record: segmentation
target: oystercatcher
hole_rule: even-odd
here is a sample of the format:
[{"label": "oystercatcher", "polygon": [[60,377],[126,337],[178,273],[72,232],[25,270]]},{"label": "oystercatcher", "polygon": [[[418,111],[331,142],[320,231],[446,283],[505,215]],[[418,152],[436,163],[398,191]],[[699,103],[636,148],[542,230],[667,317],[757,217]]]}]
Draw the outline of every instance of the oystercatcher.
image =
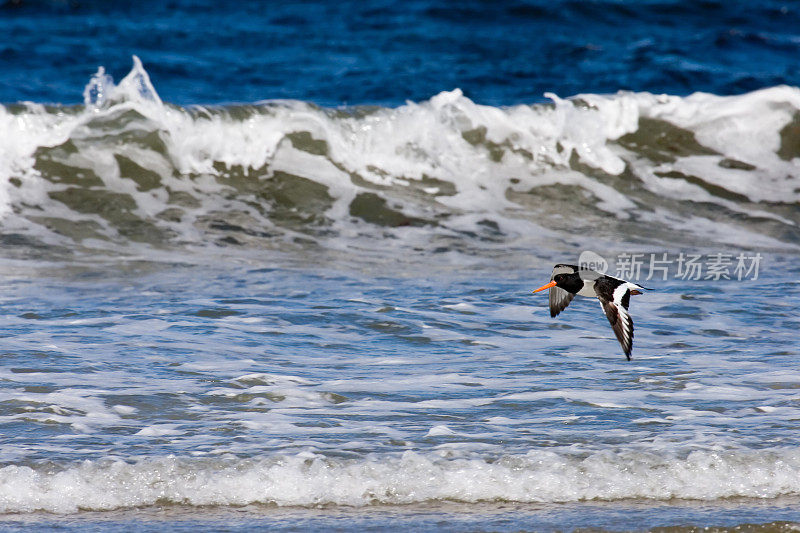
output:
[{"label": "oystercatcher", "polygon": [[549,301],[551,317],[555,317],[569,305],[575,295],[589,296],[598,298],[627,359],[631,359],[634,326],[628,311],[630,296],[642,294],[641,290],[650,290],[634,283],[603,274],[593,270],[581,268],[574,265],[558,264],[554,267],[550,282],[532,292],[535,293],[549,288]]}]

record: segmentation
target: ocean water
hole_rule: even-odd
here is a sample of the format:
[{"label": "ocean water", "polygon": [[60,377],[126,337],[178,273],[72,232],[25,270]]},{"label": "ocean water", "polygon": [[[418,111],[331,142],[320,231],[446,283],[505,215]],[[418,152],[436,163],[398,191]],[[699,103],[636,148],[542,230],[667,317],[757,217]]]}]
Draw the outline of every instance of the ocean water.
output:
[{"label": "ocean water", "polygon": [[[24,1],[0,2],[0,183],[0,530],[427,531],[795,531],[800,524],[800,73],[800,8],[788,2],[446,2],[118,3]],[[627,362],[597,302],[577,297],[557,319],[550,319],[546,295],[530,292],[548,281],[554,263],[581,261],[652,288],[631,301],[635,335],[633,359]]]}]

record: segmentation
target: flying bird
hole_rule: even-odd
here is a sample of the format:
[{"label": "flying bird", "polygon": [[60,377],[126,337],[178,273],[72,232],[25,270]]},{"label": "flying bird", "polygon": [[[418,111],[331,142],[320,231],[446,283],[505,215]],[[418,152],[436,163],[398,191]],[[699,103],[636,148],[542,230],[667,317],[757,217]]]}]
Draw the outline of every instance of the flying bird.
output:
[{"label": "flying bird", "polygon": [[650,290],[634,283],[573,265],[558,264],[554,267],[550,282],[533,291],[533,294],[549,288],[549,303],[551,317],[555,317],[567,307],[575,295],[597,297],[605,314],[609,321],[627,359],[631,359],[634,330],[633,322],[628,312],[630,296],[642,294],[641,290]]}]

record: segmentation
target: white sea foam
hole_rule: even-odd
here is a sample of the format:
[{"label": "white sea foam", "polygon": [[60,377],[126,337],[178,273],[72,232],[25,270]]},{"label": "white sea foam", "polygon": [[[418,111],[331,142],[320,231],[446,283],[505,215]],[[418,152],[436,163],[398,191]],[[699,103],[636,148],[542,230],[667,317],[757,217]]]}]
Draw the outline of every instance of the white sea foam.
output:
[{"label": "white sea foam", "polygon": [[[268,207],[260,204],[256,186],[238,192],[225,180],[234,169],[243,169],[256,182],[267,183],[279,172],[301,177],[323,186],[332,200],[324,214],[341,235],[360,235],[348,229],[353,199],[365,191],[383,198],[404,215],[429,220],[446,211],[436,231],[472,231],[488,218],[510,234],[546,236],[533,192],[554,186],[581,192],[557,211],[575,212],[575,202],[584,198],[602,212],[622,220],[634,217],[683,231],[671,218],[653,215],[663,209],[652,197],[715,204],[734,212],[795,227],[792,217],[774,213],[772,207],[754,208],[698,185],[697,180],[755,202],[800,202],[800,158],[779,158],[780,132],[800,111],[800,88],[777,87],[730,98],[700,93],[685,98],[626,92],[605,96],[586,94],[567,100],[548,93],[554,104],[500,108],[475,104],[457,89],[396,108],[349,113],[323,109],[301,102],[267,102],[246,109],[183,109],[163,103],[137,57],[131,71],[118,85],[101,68],[85,88],[83,108],[51,110],[31,103],[21,110],[0,109],[0,215],[7,230],[31,231],[36,226],[43,241],[58,239],[57,233],[24,218],[25,211],[81,223],[110,239],[120,237],[110,215],[71,209],[50,197],[67,189],[60,179],[43,176],[37,150],[71,144],[56,159],[77,174],[97,175],[107,190],[134,200],[132,214],[171,232],[182,242],[203,241],[203,231],[198,225],[211,213],[239,213],[266,228],[274,226]],[[637,133],[642,118],[661,120],[683,129],[714,154],[675,155],[673,162],[650,161],[616,143],[624,136]],[[120,173],[121,156],[158,177],[160,184],[145,187]],[[695,232],[714,232],[719,217],[708,215],[692,223]],[[772,247],[777,239],[740,229],[750,242]],[[159,143],[119,141],[122,137],[153,134]],[[193,207],[172,205],[176,193],[192,199]],[[404,238],[426,242],[429,231],[417,236],[410,227]],[[626,187],[610,181],[607,176],[624,176]],[[11,216],[14,209],[23,213],[22,220]],[[332,237],[329,245],[346,249]],[[523,214],[533,205],[533,217]],[[172,216],[159,216],[171,208]]]},{"label": "white sea foam", "polygon": [[451,436],[457,435],[456,433],[445,425],[438,425],[431,428],[426,435],[426,437]]},{"label": "white sea foam", "polygon": [[109,510],[168,503],[192,506],[266,504],[299,506],[336,505],[404,504],[442,500],[462,501],[567,502],[590,500],[648,499],[657,500],[681,499],[702,500],[737,497],[769,498],[800,493],[800,453],[793,449],[762,451],[694,451],[683,457],[635,452],[602,452],[582,457],[548,451],[532,451],[524,455],[501,457],[491,462],[480,458],[443,458],[449,451],[431,455],[407,452],[402,455],[345,460],[307,453],[256,460],[196,460],[168,457],[128,463],[117,461],[88,461],[59,470],[12,465],[0,468],[0,512],[30,512],[39,510],[67,514],[82,510]]}]

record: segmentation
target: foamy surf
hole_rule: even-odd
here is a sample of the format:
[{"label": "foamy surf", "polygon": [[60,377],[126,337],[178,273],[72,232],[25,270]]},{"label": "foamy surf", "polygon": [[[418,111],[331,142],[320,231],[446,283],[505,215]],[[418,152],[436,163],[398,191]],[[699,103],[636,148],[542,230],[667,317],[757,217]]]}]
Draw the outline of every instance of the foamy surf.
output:
[{"label": "foamy surf", "polygon": [[521,456],[506,456],[491,460],[480,458],[445,459],[446,451],[434,455],[406,452],[399,456],[376,456],[355,460],[337,459],[306,452],[293,456],[238,460],[198,460],[169,457],[132,462],[114,461],[88,461],[68,466],[7,466],[0,469],[0,513],[107,511],[153,505],[216,506],[239,506],[253,504],[314,507],[324,505],[361,506],[380,504],[396,505],[442,501],[548,503],[559,502],[680,499],[709,501],[724,498],[771,498],[800,494],[800,453],[792,449],[777,450],[695,451],[683,457],[637,452],[600,452],[583,457],[547,451],[533,451]]},{"label": "foamy surf", "polygon": [[450,241],[529,240],[528,245],[553,241],[553,233],[595,227],[595,238],[609,237],[619,229],[639,238],[661,242],[686,241],[687,221],[699,244],[726,241],[749,246],[796,247],[800,236],[793,211],[800,200],[800,161],[795,130],[800,106],[800,89],[782,86],[730,98],[698,93],[685,98],[644,93],[584,94],[567,100],[549,93],[554,105],[484,106],[469,100],[458,89],[396,108],[326,109],[298,101],[275,101],[246,106],[180,108],[163,102],[137,57],[132,70],[118,85],[101,68],[85,87],[83,107],[46,107],[32,103],[0,108],[0,131],[5,141],[0,149],[0,212],[4,229],[47,244],[80,243],[90,248],[118,249],[125,242],[169,246],[191,244],[250,245],[309,240],[334,248],[354,235],[416,232]]}]

